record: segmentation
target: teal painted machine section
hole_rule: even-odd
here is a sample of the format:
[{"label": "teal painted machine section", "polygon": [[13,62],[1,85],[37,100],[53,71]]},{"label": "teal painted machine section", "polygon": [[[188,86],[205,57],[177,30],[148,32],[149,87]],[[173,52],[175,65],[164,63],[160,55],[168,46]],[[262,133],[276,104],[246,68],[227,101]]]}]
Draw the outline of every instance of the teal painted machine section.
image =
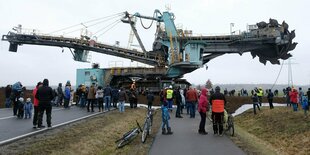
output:
[{"label": "teal painted machine section", "polygon": [[94,83],[99,86],[104,86],[104,79],[105,71],[102,69],[96,69],[91,68],[87,69],[77,69],[77,74],[76,83],[78,87],[81,84],[86,84],[84,85],[89,86],[93,83]]}]

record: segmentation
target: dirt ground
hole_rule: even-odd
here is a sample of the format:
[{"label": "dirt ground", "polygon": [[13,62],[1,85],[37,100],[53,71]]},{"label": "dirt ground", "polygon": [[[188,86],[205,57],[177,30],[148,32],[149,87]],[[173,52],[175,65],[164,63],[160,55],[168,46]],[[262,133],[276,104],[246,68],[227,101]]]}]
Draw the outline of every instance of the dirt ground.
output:
[{"label": "dirt ground", "polygon": [[125,154],[142,155],[147,154],[158,130],[160,125],[160,118],[161,114],[157,111],[154,117],[154,122],[150,136],[147,139],[145,144],[141,143],[141,134],[133,141],[128,145],[120,149],[116,149],[115,141],[121,137],[125,133],[136,126],[136,119],[142,126],[146,112],[146,108],[139,108],[137,109],[126,109],[125,113],[120,113],[116,110],[106,114],[104,114],[59,128],[48,130],[42,134],[40,134],[26,138],[5,146],[0,147],[0,155],[40,155],[44,154],[65,155],[74,155],[78,154],[82,155],[97,154]]}]

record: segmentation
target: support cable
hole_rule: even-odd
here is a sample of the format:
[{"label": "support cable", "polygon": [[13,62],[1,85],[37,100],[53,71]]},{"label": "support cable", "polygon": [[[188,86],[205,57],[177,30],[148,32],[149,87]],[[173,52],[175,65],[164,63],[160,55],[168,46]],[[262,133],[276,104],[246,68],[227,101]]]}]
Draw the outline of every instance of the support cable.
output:
[{"label": "support cable", "polygon": [[108,25],[100,29],[94,33],[92,34],[95,35],[99,32],[106,29],[112,25],[114,25],[114,24],[119,22],[121,20],[119,19],[118,19],[114,21]]},{"label": "support cable", "polygon": [[281,67],[278,74],[276,79],[274,83],[271,88],[272,90],[274,88],[275,84],[276,84],[282,70],[284,64],[284,60],[283,59]]},{"label": "support cable", "polygon": [[117,22],[108,29],[102,33],[97,36],[98,38],[113,28],[118,24],[122,22],[120,20]]},{"label": "support cable", "polygon": [[[98,22],[89,26],[84,25],[85,28],[88,28],[103,22],[105,22],[109,20],[112,20],[110,19],[104,21]],[[78,31],[79,31],[82,29],[80,28],[64,33],[65,34],[63,35],[72,33]],[[119,20],[118,18],[117,21]],[[113,17],[112,19],[114,19]]]},{"label": "support cable", "polygon": [[122,15],[125,13],[121,12],[123,13],[119,13],[108,16],[98,18],[84,22],[70,26],[57,30],[54,31],[49,33],[50,34],[56,33],[61,31],[69,29],[75,27],[80,26],[82,24],[90,23],[96,21],[108,18],[110,18],[114,17],[112,18],[117,17]]}]

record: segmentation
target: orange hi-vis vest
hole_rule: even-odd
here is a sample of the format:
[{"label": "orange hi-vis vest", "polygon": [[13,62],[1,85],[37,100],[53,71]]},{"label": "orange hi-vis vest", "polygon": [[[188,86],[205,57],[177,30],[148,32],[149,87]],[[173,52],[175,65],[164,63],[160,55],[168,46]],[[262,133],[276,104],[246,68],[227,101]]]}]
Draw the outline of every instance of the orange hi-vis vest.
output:
[{"label": "orange hi-vis vest", "polygon": [[219,112],[224,112],[224,100],[212,100],[212,112],[216,112],[221,113]]}]

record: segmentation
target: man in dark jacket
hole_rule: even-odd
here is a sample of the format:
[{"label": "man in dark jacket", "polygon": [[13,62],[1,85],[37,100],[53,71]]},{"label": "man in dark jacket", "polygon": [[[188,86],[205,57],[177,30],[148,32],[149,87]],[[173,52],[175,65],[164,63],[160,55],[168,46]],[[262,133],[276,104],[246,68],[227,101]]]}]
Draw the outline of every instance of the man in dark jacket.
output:
[{"label": "man in dark jacket", "polygon": [[223,134],[223,129],[224,111],[224,107],[226,104],[226,100],[224,94],[220,93],[220,88],[218,85],[215,89],[215,93],[212,95],[211,95],[209,103],[213,104],[212,105],[212,114],[213,126],[214,134],[219,134],[221,137]]},{"label": "man in dark jacket", "polygon": [[62,83],[59,83],[58,87],[57,88],[57,95],[56,106],[61,106],[63,101],[64,94],[63,93],[62,87]]},{"label": "man in dark jacket", "polygon": [[273,109],[274,108],[273,103],[273,99],[274,95],[272,91],[271,90],[270,88],[267,96],[267,98],[269,103],[270,109]]},{"label": "man in dark jacket", "polygon": [[112,90],[110,86],[108,84],[104,90],[104,95],[105,109],[109,111],[110,111],[111,104],[111,100]]},{"label": "man in dark jacket", "polygon": [[181,108],[182,98],[180,92],[180,87],[178,87],[174,92],[173,94],[175,94],[175,97],[174,95],[177,107],[176,113],[175,117],[178,118],[183,118],[181,115]]},{"label": "man in dark jacket", "polygon": [[49,88],[49,83],[48,79],[44,79],[43,82],[43,86],[38,88],[36,95],[36,97],[39,101],[39,112],[38,121],[38,125],[37,129],[43,128],[46,127],[42,125],[43,116],[45,109],[46,111],[46,119],[48,127],[51,127],[51,119],[52,105],[51,101],[52,101],[54,97],[54,93],[52,88],[50,86]]},{"label": "man in dark jacket", "polygon": [[152,109],[153,102],[154,100],[154,96],[152,92],[150,91],[147,92],[147,98],[146,96],[148,103],[148,109]]},{"label": "man in dark jacket", "polygon": [[116,108],[117,107],[118,97],[119,89],[115,88],[112,90],[112,99],[113,107]]}]

